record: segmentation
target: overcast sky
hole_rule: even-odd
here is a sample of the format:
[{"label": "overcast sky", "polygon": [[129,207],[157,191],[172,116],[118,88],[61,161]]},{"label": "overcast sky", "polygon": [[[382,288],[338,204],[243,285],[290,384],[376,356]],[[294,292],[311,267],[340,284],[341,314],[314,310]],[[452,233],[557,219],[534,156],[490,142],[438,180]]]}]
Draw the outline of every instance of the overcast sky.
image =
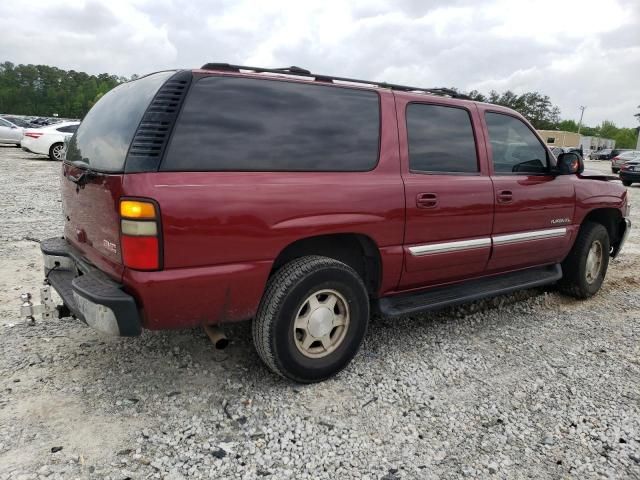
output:
[{"label": "overcast sky", "polygon": [[276,67],[298,65],[314,72],[424,86],[454,86],[460,89],[534,91],[545,93],[561,108],[563,118],[578,120],[580,105],[586,105],[584,123],[593,126],[608,118],[620,126],[638,126],[634,116],[640,104],[640,0],[546,0],[528,1],[506,0],[293,0],[289,1],[129,0],[0,0],[0,61],[44,64],[94,73],[104,72],[126,76],[177,67],[197,67],[209,61]]}]

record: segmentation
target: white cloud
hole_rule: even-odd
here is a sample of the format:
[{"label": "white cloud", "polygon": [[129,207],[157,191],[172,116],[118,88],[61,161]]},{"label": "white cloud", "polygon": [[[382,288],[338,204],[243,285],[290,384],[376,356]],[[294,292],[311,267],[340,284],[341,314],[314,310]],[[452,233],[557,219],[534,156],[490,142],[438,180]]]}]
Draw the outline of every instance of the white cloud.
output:
[{"label": "white cloud", "polygon": [[20,63],[41,63],[97,73],[106,72],[122,75],[140,74],[171,67],[197,67],[209,61],[272,66],[298,65],[322,73],[425,86],[455,86],[461,89],[539,91],[550,96],[567,118],[576,118],[578,105],[587,105],[586,122],[594,125],[607,118],[627,127],[637,125],[633,116],[640,101],[640,6],[637,0],[434,0],[357,0],[348,2],[336,0],[294,0],[272,1],[229,0],[180,2],[176,0],[112,0],[105,3],[88,0],[0,1],[0,59]]}]

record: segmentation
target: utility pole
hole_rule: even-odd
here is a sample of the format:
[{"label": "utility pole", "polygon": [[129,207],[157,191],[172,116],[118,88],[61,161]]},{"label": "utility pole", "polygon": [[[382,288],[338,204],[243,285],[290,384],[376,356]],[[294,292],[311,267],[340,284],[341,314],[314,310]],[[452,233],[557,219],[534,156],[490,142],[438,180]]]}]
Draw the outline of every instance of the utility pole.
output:
[{"label": "utility pole", "polygon": [[580,106],[581,114],[580,119],[578,125],[578,132],[576,133],[580,134],[582,123],[584,111],[586,108],[586,106]]}]

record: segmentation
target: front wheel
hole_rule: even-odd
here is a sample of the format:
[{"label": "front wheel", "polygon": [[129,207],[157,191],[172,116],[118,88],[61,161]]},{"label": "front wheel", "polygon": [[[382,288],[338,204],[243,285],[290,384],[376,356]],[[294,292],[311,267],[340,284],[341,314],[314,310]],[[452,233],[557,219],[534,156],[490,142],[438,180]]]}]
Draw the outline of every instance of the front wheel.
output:
[{"label": "front wheel", "polygon": [[631,181],[623,180],[622,182],[623,186],[628,187],[632,185],[632,182]]},{"label": "front wheel", "polygon": [[260,357],[271,370],[282,376],[301,383],[311,383],[321,381],[337,373],[347,366],[357,352],[367,330],[369,315],[369,298],[362,279],[351,267],[334,259],[318,256],[305,256],[289,262],[273,275],[269,281],[253,323],[253,337],[255,346]]},{"label": "front wheel", "polygon": [[600,289],[605,277],[609,262],[610,240],[606,229],[602,224],[591,222],[585,222],[580,228],[576,241],[571,251],[562,264],[563,272],[563,277],[559,284],[561,290],[566,293],[577,298],[584,299],[591,297]]},{"label": "front wheel", "polygon": [[65,153],[65,148],[63,143],[55,143],[50,147],[49,152],[49,158],[52,160],[57,161],[61,161],[64,159]]}]

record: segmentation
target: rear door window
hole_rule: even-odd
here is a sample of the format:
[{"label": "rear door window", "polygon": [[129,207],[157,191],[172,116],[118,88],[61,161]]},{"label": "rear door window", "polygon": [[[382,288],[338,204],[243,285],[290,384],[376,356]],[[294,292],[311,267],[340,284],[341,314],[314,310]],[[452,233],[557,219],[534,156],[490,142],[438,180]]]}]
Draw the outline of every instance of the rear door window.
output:
[{"label": "rear door window", "polygon": [[369,171],[377,165],[380,122],[378,94],[371,91],[285,81],[212,76],[202,78],[192,86],[177,123],[161,170],[170,171]]},{"label": "rear door window", "polygon": [[518,119],[509,115],[487,112],[485,116],[493,156],[492,160],[495,173],[502,174],[508,173],[515,174],[521,173],[534,174],[541,174],[548,173],[549,168],[546,148],[528,127],[525,123]]},{"label": "rear door window", "polygon": [[122,172],[129,147],[138,126],[149,104],[158,90],[167,79],[176,72],[166,71],[146,76],[134,81],[122,84],[108,92],[96,103],[83,120],[76,132],[69,142],[66,155],[66,160],[81,167],[85,166],[101,172]]},{"label": "rear door window", "polygon": [[445,106],[410,103],[407,108],[406,116],[408,136],[410,171],[415,172],[438,173],[474,173],[479,172],[474,134],[469,113],[465,109]]}]

